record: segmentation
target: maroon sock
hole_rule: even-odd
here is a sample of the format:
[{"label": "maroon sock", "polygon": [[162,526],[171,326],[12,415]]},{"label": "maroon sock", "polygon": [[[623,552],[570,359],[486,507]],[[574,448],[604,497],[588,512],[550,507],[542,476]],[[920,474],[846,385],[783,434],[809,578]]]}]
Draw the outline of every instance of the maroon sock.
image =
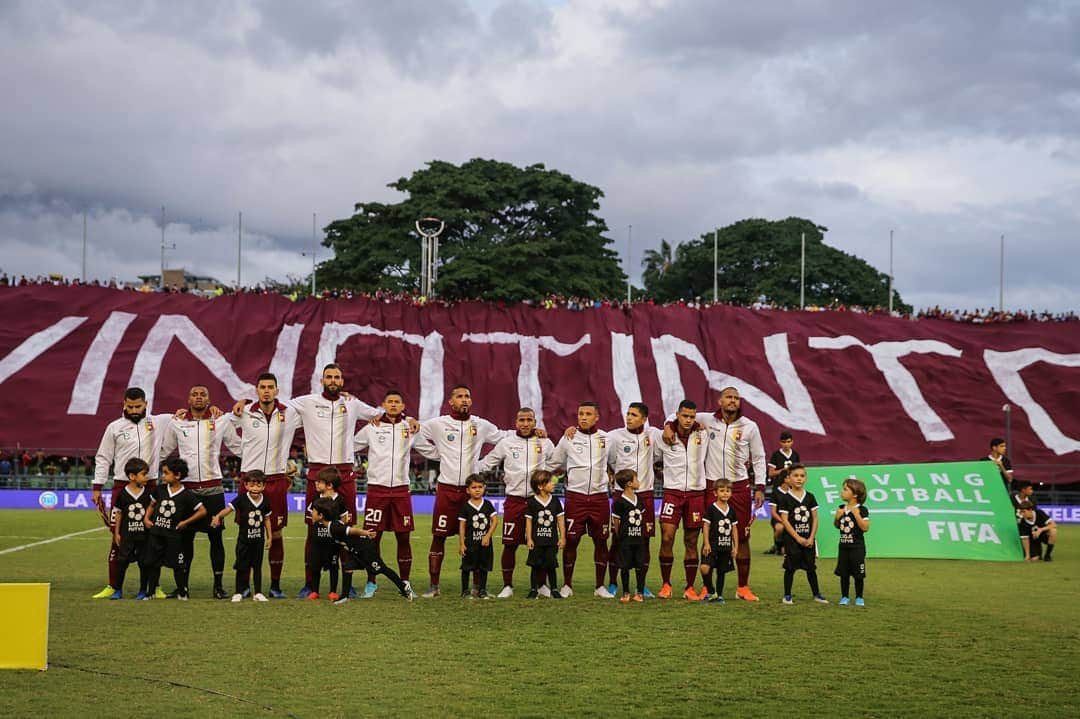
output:
[{"label": "maroon sock", "polygon": [[407,536],[404,541],[398,541],[397,548],[397,561],[399,570],[399,574],[402,580],[408,581],[410,577],[412,561],[412,553],[411,544]]},{"label": "maroon sock", "polygon": [[278,588],[282,572],[284,555],[284,547],[283,538],[279,536],[272,538],[271,545],[268,552],[270,570],[271,586]]},{"label": "maroon sock", "polygon": [[572,583],[574,568],[576,561],[577,549],[576,545],[571,549],[568,545],[564,550],[563,558],[564,570],[564,579],[565,585],[572,587]]},{"label": "maroon sock", "polygon": [[504,545],[501,560],[501,567],[504,586],[512,586],[514,570],[516,565],[516,546],[512,545]]},{"label": "maroon sock", "polygon": [[117,557],[118,551],[118,547],[114,542],[110,548],[108,556],[108,562],[109,584],[115,591],[120,589],[119,583],[120,565]]},{"label": "maroon sock", "polygon": [[594,556],[596,587],[603,586],[608,562],[608,554],[606,544],[601,541],[596,541],[594,548]]},{"label": "maroon sock", "polygon": [[684,569],[686,577],[686,586],[689,588],[693,587],[696,581],[699,565],[697,558],[691,559],[684,559]]},{"label": "maroon sock", "polygon": [[748,585],[748,581],[750,566],[750,558],[748,557],[737,557],[735,561],[737,570],[738,582],[738,587],[744,587]]},{"label": "maroon sock", "polygon": [[669,585],[671,582],[671,574],[674,561],[673,556],[665,556],[662,552],[659,557],[659,561],[662,579],[663,584]]}]

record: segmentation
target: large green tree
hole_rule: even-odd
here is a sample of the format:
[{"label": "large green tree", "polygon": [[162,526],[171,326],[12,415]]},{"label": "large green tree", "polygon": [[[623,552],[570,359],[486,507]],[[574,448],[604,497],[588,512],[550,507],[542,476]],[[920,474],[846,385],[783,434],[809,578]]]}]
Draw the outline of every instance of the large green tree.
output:
[{"label": "large green tree", "polygon": [[626,283],[616,253],[608,247],[607,226],[597,214],[601,190],[538,163],[524,168],[493,160],[473,159],[459,166],[439,160],[389,185],[408,196],[394,204],[370,202],[356,204],[354,216],[328,224],[325,243],[336,255],[318,267],[319,285],[361,289],[418,290],[422,247],[413,223],[423,217],[437,217],[446,223],[440,239],[437,295],[449,298],[480,298],[490,300],[521,300],[556,293],[597,298],[619,296]]},{"label": "large green tree", "polygon": [[[801,234],[806,237],[806,303],[820,305],[838,303],[871,307],[888,305],[888,275],[876,270],[864,260],[824,244],[825,228],[809,220],[794,217],[783,220],[746,219],[718,229],[717,244],[718,292],[720,301],[745,305],[763,299],[780,306],[798,308],[800,299],[800,270]],[[711,300],[713,291],[714,233],[710,232],[675,248],[674,258],[664,258],[664,248],[645,255],[643,277],[646,294],[662,302],[698,297]],[[894,310],[911,311],[894,289]]]}]

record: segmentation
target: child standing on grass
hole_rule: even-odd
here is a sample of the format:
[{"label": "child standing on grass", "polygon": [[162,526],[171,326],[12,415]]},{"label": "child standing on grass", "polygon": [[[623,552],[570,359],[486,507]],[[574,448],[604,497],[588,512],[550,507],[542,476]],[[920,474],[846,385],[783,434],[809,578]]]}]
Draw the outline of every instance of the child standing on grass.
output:
[{"label": "child standing on grass", "polygon": [[148,568],[147,588],[145,600],[152,599],[158,586],[162,566],[172,567],[176,584],[176,598],[185,602],[189,595],[188,580],[190,569],[190,557],[183,552],[184,536],[189,526],[204,518],[207,512],[199,497],[183,486],[182,480],[188,476],[188,464],[182,459],[174,458],[162,463],[160,475],[163,482],[155,491],[143,522],[149,533],[146,550],[146,564]]},{"label": "child standing on grass", "polygon": [[402,580],[398,574],[384,564],[374,541],[377,531],[347,525],[333,517],[338,508],[332,498],[320,497],[313,502],[309,509],[313,526],[323,527],[337,544],[343,548],[342,557],[343,580],[341,596],[333,603],[343,604],[348,602],[354,571],[363,570],[376,575],[383,574],[397,587],[401,595],[411,602],[416,596],[409,582]]},{"label": "child standing on grass", "polygon": [[838,508],[834,516],[834,526],[840,530],[837,563],[834,573],[840,578],[841,597],[839,604],[846,607],[850,602],[849,596],[850,580],[854,577],[855,599],[855,606],[864,606],[863,591],[864,587],[866,550],[864,534],[870,530],[869,510],[863,506],[866,496],[866,487],[862,481],[854,478],[850,478],[844,481],[841,492],[841,497],[845,503]]},{"label": "child standing on grass", "polygon": [[[329,579],[330,591],[327,598],[332,602],[338,600],[339,559],[340,551],[339,545],[331,535],[327,525],[318,525],[312,522],[310,528],[312,535],[307,560],[307,565],[311,574],[310,593],[304,598],[309,601],[317,601],[319,597],[319,589],[322,569],[329,569]],[[341,482],[339,471],[334,467],[326,467],[317,473],[315,483],[315,488],[319,498],[328,500],[332,507],[330,518],[347,523],[350,518],[350,512],[344,499],[337,491]]]},{"label": "child standing on grass", "polygon": [[537,599],[542,585],[549,587],[551,599],[562,599],[557,583],[558,551],[564,548],[566,532],[565,517],[560,500],[553,495],[554,479],[552,473],[546,470],[534,470],[530,477],[530,485],[534,493],[527,503],[525,516],[527,545],[529,551],[527,562],[531,569],[530,590],[526,599]]},{"label": "child standing on grass", "polygon": [[817,501],[813,494],[805,490],[806,470],[802,464],[796,464],[789,469],[789,481],[791,488],[786,501],[779,511],[785,529],[784,590],[783,604],[793,604],[792,593],[793,579],[796,571],[805,570],[814,601],[827,604],[827,600],[820,592],[816,568],[816,547],[815,540],[819,522]]},{"label": "child standing on grass", "polygon": [[[721,477],[714,484],[715,501],[706,509],[703,520],[705,530],[701,556],[706,560],[702,563],[701,571],[705,588],[707,592],[705,600],[724,604],[723,593],[726,573],[735,570],[733,558],[737,552],[739,544],[737,528],[738,523],[735,511],[728,503],[732,494],[731,481]],[[711,570],[715,570],[715,581]]]},{"label": "child standing on grass", "polygon": [[254,586],[253,601],[268,602],[262,591],[262,568],[264,552],[269,549],[272,537],[271,520],[272,511],[269,500],[264,495],[266,480],[264,473],[258,470],[252,470],[246,473],[244,480],[246,492],[238,495],[211,519],[211,526],[217,529],[228,514],[235,512],[238,532],[235,550],[235,593],[232,597],[231,602],[241,602],[250,589],[249,574]]},{"label": "child standing on grass", "polygon": [[117,586],[110,599],[121,600],[125,574],[131,563],[139,562],[139,591],[135,598],[140,600],[146,597],[148,576],[144,557],[147,533],[144,520],[151,502],[151,493],[147,488],[149,465],[142,458],[134,457],[125,462],[124,470],[128,483],[118,494],[111,512],[114,543],[117,547]]},{"label": "child standing on grass", "polygon": [[[615,501],[612,510],[612,533],[617,539],[617,561],[623,593],[620,602],[644,602],[643,594],[645,583],[644,554],[645,540],[644,524],[645,508],[641,498],[636,495],[639,484],[636,472],[630,469],[624,469],[617,472],[613,478],[622,491],[622,495]],[[632,598],[629,590],[629,575],[631,569],[635,570],[636,591]]]},{"label": "child standing on grass", "polygon": [[774,544],[765,554],[781,554],[784,534],[784,529],[779,517],[779,507],[782,503],[788,489],[787,476],[791,466],[801,463],[800,455],[793,448],[794,439],[790,431],[783,431],[779,436],[780,447],[771,456],[767,465],[767,473],[771,483],[770,506],[771,523],[773,528]]},{"label": "child standing on grass", "polygon": [[466,478],[466,491],[468,498],[461,508],[458,519],[459,523],[459,553],[462,558],[461,569],[462,597],[469,597],[473,596],[469,589],[469,573],[476,573],[476,598],[489,599],[487,591],[487,575],[493,568],[493,556],[492,537],[498,522],[496,510],[492,503],[483,497],[487,486],[477,473]]}]

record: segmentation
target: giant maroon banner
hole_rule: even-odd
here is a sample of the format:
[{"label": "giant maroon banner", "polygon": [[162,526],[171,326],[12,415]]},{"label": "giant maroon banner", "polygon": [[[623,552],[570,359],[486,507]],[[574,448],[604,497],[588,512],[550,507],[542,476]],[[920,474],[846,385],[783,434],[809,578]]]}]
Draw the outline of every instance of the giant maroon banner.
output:
[{"label": "giant maroon banner", "polygon": [[1079,464],[1080,453],[1080,323],[1029,323],[981,326],[938,321],[912,321],[839,312],[820,313],[638,306],[633,309],[552,310],[474,303],[449,308],[367,300],[289,301],[286,297],[245,295],[206,299],[184,295],[150,295],[96,288],[29,287],[0,289],[0,392],[0,447],[95,448],[106,423],[119,415],[124,388],[137,384],[148,392],[154,412],[169,412],[185,404],[187,390],[194,382],[209,385],[213,402],[225,408],[236,398],[253,397],[253,379],[264,370],[277,374],[283,397],[317,390],[320,367],[334,360],[345,369],[347,390],[375,405],[391,386],[405,392],[411,413],[422,419],[444,412],[449,387],[461,381],[473,386],[474,412],[508,428],[521,404],[535,408],[550,432],[572,423],[579,400],[598,401],[604,428],[619,425],[628,402],[645,400],[656,423],[685,397],[713,410],[719,389],[732,384],[742,391],[745,412],[760,423],[770,452],[781,429],[792,430],[803,458],[818,463],[902,463],[974,458],[986,454],[989,437],[1004,434],[1004,404],[1012,407],[1013,460],[1025,464]]}]

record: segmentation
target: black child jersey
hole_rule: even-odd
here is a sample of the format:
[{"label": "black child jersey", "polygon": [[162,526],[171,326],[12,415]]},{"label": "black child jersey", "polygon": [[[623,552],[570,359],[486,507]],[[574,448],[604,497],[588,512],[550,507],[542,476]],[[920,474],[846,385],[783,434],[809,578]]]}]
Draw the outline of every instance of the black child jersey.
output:
[{"label": "black child jersey", "polygon": [[612,509],[612,515],[619,518],[618,540],[621,544],[632,545],[644,543],[644,516],[645,506],[640,496],[635,496],[633,502],[623,494],[615,502]]},{"label": "black child jersey", "polygon": [[[839,530],[839,549],[858,548],[865,548],[864,532],[859,526],[851,510],[845,507],[845,513],[834,523]],[[864,520],[869,517],[869,511],[864,505],[858,505],[856,509]]]},{"label": "black child jersey", "polygon": [[553,495],[548,498],[547,504],[542,503],[536,496],[532,496],[528,499],[526,509],[526,516],[531,519],[532,527],[532,539],[535,546],[557,546],[559,537],[558,530],[558,517],[564,514],[563,508],[559,499]]},{"label": "black child jersey", "polygon": [[[332,521],[341,519],[348,510],[347,504],[340,494],[335,494],[332,500],[334,508],[330,516],[325,518]],[[319,541],[332,541],[329,525],[320,524],[314,524],[315,530],[315,539]],[[312,510],[310,504],[307,509],[308,518]]]},{"label": "black child jersey", "polygon": [[793,492],[789,492],[785,501],[779,510],[780,515],[787,514],[789,523],[798,535],[804,538],[811,537],[813,512],[818,508],[817,500],[811,492],[807,491],[800,500]]},{"label": "black child jersey", "polygon": [[114,508],[117,512],[117,519],[121,536],[126,537],[130,535],[141,536],[146,533],[144,518],[153,499],[150,490],[143,488],[138,496],[134,496],[131,490],[132,485],[129,485],[119,492]]},{"label": "black child jersey", "polygon": [[707,536],[711,551],[726,551],[730,552],[733,548],[733,537],[737,524],[735,509],[729,504],[726,512],[714,503],[709,505],[704,514],[703,521],[708,525]]},{"label": "black child jersey", "polygon": [[238,494],[229,504],[235,514],[235,521],[239,528],[238,541],[256,543],[265,543],[265,519],[271,515],[272,511],[268,500],[265,495],[260,496],[257,505],[248,493]]},{"label": "black child jersey", "polygon": [[479,507],[474,506],[469,499],[464,502],[459,514],[459,520],[465,520],[465,532],[464,536],[466,547],[470,548],[481,546],[483,538],[491,525],[492,517],[497,514],[494,506],[489,500],[483,499]]},{"label": "black child jersey", "polygon": [[182,488],[174,494],[170,492],[168,485],[162,484],[156,488],[153,497],[154,512],[151,533],[156,534],[166,534],[176,532],[179,523],[193,515],[202,504],[200,498],[190,490]]},{"label": "black child jersey", "polygon": [[1031,537],[1034,529],[1046,527],[1050,519],[1049,515],[1041,509],[1035,508],[1034,510],[1035,516],[1033,520],[1029,522],[1028,520],[1022,518],[1018,525],[1020,537]]}]

